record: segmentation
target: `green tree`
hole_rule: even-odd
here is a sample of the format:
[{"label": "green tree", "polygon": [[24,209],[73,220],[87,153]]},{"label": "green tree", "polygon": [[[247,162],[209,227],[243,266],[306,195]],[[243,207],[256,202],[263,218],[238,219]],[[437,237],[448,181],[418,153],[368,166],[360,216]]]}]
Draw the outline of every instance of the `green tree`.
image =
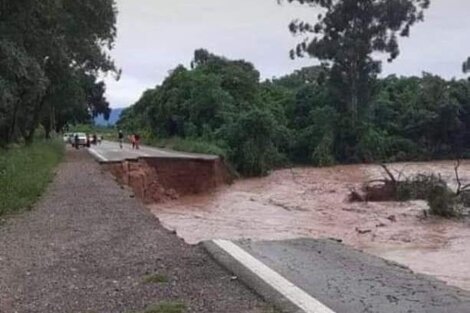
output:
[{"label": "green tree", "polygon": [[260,82],[256,68],[242,60],[230,60],[198,49],[190,69],[180,66],[173,70],[161,85],[146,91],[138,102],[123,114],[119,125],[133,131],[137,130],[152,137],[167,139],[175,136],[180,137],[199,152],[222,153],[241,174],[250,176],[265,175],[272,169],[287,164],[309,164],[324,166],[335,163],[420,160],[468,155],[470,139],[470,82],[466,80],[446,80],[438,76],[425,73],[420,77],[403,77],[391,76],[374,81],[374,93],[367,109],[360,116],[355,130],[351,130],[347,112],[339,110],[337,94],[331,83],[332,69],[327,66],[304,68],[282,77]]},{"label": "green tree", "polygon": [[[37,128],[41,122],[51,128],[56,128],[50,124],[58,120],[56,115],[67,116],[59,111],[66,106],[57,106],[57,99],[63,95],[65,89],[71,89],[68,80],[73,79],[82,91],[70,94],[81,97],[83,110],[90,113],[94,110],[106,113],[106,104],[95,97],[98,90],[104,87],[94,80],[95,86],[91,87],[84,82],[84,77],[97,77],[99,73],[112,71],[117,72],[107,51],[111,49],[116,35],[116,9],[114,0],[46,0],[42,1],[26,0],[18,1],[0,0],[0,63],[2,84],[8,86],[0,92],[0,108],[2,129],[7,129],[9,133],[1,138],[4,143],[22,137],[27,141],[31,141]],[[11,115],[3,113],[8,106],[12,106]],[[82,103],[91,103],[92,110]],[[71,103],[78,102],[72,98]]]},{"label": "green tree", "polygon": [[468,73],[470,70],[470,56],[463,64],[463,71],[464,73]]},{"label": "green tree", "polygon": [[232,161],[238,171],[248,176],[260,176],[268,174],[269,171],[282,161],[282,157],[279,152],[274,142],[275,134],[277,126],[274,117],[268,112],[257,109],[253,109],[239,115],[238,119],[229,124],[225,125],[222,131],[223,136],[230,148],[229,153],[230,160]]},{"label": "green tree", "polygon": [[332,78],[336,86],[341,92],[345,107],[344,109],[351,114],[353,122],[357,121],[359,105],[366,105],[369,101],[371,90],[371,81],[380,71],[380,61],[372,59],[373,53],[386,53],[390,62],[399,55],[398,36],[409,36],[411,26],[418,22],[423,20],[423,10],[429,6],[430,0],[291,0],[287,1],[319,7],[324,10],[324,14],[319,14],[316,23],[295,20],[290,25],[290,31],[294,34],[313,34],[313,39],[306,38],[291,51],[291,57],[302,57],[306,54],[325,62],[331,63],[332,69]]}]

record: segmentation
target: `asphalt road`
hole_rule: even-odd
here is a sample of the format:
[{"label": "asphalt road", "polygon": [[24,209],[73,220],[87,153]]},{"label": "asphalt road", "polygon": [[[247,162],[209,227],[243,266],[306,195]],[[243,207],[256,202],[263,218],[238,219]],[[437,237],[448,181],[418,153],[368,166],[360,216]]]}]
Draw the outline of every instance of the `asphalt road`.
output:
[{"label": "asphalt road", "polygon": [[[227,241],[213,241],[205,244],[208,249],[219,262],[223,264],[248,285],[266,298],[291,312],[370,313],[470,313],[470,293],[448,285],[431,277],[414,273],[406,267],[363,253],[331,240],[295,239],[297,240],[256,242],[252,241],[231,242]],[[297,310],[292,308],[292,304],[297,304]]]},{"label": "asphalt road", "polygon": [[160,149],[147,146],[140,146],[139,150],[132,149],[131,145],[127,143],[123,144],[123,148],[120,148],[119,143],[115,142],[105,141],[98,145],[91,146],[89,150],[95,157],[101,161],[108,162],[121,161],[127,159],[136,159],[140,157],[150,157],[173,158],[205,159],[216,159],[217,156],[189,153],[180,152],[164,149]]}]

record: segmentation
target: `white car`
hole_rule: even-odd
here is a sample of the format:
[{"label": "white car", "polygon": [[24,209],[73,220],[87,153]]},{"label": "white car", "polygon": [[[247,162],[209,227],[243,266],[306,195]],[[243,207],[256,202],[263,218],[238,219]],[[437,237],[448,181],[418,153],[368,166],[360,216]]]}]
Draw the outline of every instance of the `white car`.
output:
[{"label": "white car", "polygon": [[84,133],[74,133],[72,136],[72,145],[75,146],[75,139],[77,135],[78,137],[78,146],[88,146],[88,138],[86,134]]}]

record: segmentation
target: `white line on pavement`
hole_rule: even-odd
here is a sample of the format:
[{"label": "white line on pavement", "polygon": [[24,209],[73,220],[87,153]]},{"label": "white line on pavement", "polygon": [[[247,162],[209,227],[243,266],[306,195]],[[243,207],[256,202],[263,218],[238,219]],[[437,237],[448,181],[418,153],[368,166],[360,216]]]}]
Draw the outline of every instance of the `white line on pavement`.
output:
[{"label": "white line on pavement", "polygon": [[101,154],[95,150],[91,148],[88,149],[89,152],[100,160],[105,162],[109,160]]},{"label": "white line on pavement", "polygon": [[317,300],[276,272],[257,259],[233,242],[225,240],[214,240],[213,242],[219,247],[235,259],[269,285],[301,309],[306,313],[336,313]]}]

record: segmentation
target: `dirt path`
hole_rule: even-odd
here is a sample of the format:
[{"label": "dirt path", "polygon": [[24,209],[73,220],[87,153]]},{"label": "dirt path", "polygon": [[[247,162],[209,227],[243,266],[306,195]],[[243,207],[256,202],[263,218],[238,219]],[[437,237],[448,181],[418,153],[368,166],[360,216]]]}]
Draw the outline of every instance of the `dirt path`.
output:
[{"label": "dirt path", "polygon": [[[174,235],[163,229],[155,218],[135,199],[131,198],[131,193],[120,188],[109,175],[103,174],[97,164],[84,152],[68,151],[66,161],[60,167],[56,178],[45,196],[32,211],[6,220],[0,227],[0,312],[5,313],[47,312],[70,313],[134,312],[161,301],[180,301],[186,304],[188,312],[222,312],[229,313],[248,312],[255,313],[268,312],[263,302],[212,261],[201,247],[188,246]],[[147,276],[159,273],[167,283],[144,283]]]}]

